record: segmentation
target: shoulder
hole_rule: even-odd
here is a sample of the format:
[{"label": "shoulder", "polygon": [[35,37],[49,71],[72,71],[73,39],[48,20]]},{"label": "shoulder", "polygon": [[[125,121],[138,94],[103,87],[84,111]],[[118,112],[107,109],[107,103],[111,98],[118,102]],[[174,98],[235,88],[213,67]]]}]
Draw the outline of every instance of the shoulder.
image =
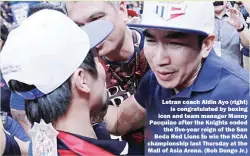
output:
[{"label": "shoulder", "polygon": [[239,67],[238,71],[230,69],[231,68],[222,68],[221,73],[222,75],[221,84],[225,84],[224,85],[229,87],[239,94],[242,94],[244,91],[247,92],[249,91],[249,85],[250,87],[249,80],[249,73],[246,73],[248,72],[244,70],[246,69],[240,69]]},{"label": "shoulder", "polygon": [[151,69],[143,76],[143,77],[140,83],[140,85],[146,85],[147,87],[154,86],[158,84],[155,76]]},{"label": "shoulder", "polygon": [[248,85],[249,85],[249,72],[245,69],[240,66],[240,65],[232,63],[226,60],[222,60],[222,68],[221,72],[222,76],[227,77],[229,81],[238,82],[241,84]]},{"label": "shoulder", "polygon": [[221,91],[229,95],[232,95],[232,97],[237,96],[240,98],[239,96],[248,96],[249,94],[249,85],[250,87],[249,80],[249,72],[244,69],[237,64],[234,64],[229,62],[225,60],[222,60],[221,63],[222,64],[220,80],[218,84],[218,88],[219,86],[222,90]]}]

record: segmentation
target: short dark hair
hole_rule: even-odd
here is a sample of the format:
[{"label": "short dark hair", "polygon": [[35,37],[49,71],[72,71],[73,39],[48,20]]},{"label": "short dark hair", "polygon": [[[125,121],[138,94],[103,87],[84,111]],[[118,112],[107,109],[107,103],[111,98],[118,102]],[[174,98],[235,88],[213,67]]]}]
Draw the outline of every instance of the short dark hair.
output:
[{"label": "short dark hair", "polygon": [[[34,124],[34,122],[38,122],[42,119],[47,123],[54,122],[56,121],[68,111],[72,95],[71,94],[71,83],[70,78],[67,80],[60,86],[56,89],[50,93],[44,96],[34,100],[25,100],[25,108],[26,114],[31,123]],[[88,70],[92,75],[95,79],[97,76],[97,71],[92,52],[89,52],[82,64],[81,64],[79,68],[82,68]],[[61,12],[65,14],[65,12],[60,8],[48,3],[40,3],[36,5],[35,5],[30,8],[28,13],[28,17],[40,10],[47,9],[56,10]],[[15,80],[11,80],[9,83],[11,90],[16,91],[22,92],[23,91],[28,91],[33,89],[37,87],[33,85],[28,85],[24,83]]]},{"label": "short dark hair", "polygon": [[60,12],[64,14],[66,14],[64,10],[61,8],[57,6],[53,5],[49,3],[38,3],[40,4],[36,4],[30,7],[27,15],[28,17],[37,12],[44,9],[55,10]]},{"label": "short dark hair", "polygon": [[[39,123],[42,118],[46,123],[52,123],[56,122],[59,118],[65,115],[69,108],[72,96],[71,91],[71,76],[70,78],[66,80],[63,84],[53,91],[52,92],[37,99],[31,100],[25,100],[25,108],[26,114],[29,120],[32,124],[33,126],[34,122],[35,122]],[[93,77],[96,78],[97,76],[97,71],[95,62],[93,56],[92,52],[89,52],[82,64],[78,67],[84,69],[90,72]],[[16,80],[11,80],[9,83],[10,89],[13,91],[21,92],[25,91],[29,91],[37,87],[33,85],[28,85],[24,83],[20,82]],[[57,69],[60,70],[64,70],[62,69]]]},{"label": "short dark hair", "polygon": [[209,36],[203,35],[199,35],[198,38],[198,43],[199,49],[201,49],[203,44],[203,41]]}]

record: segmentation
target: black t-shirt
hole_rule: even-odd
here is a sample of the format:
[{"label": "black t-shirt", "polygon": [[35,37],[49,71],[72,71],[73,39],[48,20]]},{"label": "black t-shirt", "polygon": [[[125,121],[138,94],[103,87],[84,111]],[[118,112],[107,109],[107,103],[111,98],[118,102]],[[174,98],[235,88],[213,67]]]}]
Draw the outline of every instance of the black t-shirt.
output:
[{"label": "black t-shirt", "polygon": [[6,155],[21,155],[21,152],[18,144],[15,140],[13,136],[10,135],[5,132],[4,132],[6,137],[6,141],[5,148],[3,155],[3,156]]}]

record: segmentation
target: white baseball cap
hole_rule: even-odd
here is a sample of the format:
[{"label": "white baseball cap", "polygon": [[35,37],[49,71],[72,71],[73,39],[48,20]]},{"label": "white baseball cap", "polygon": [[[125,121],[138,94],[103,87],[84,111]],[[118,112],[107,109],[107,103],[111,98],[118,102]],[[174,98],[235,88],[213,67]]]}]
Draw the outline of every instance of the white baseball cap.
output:
[{"label": "white baseball cap", "polygon": [[136,27],[151,28],[166,29],[176,31],[180,31],[198,34],[203,35],[207,35],[213,33],[214,29],[214,9],[213,2],[206,2],[192,1],[194,2],[184,1],[180,2],[174,1],[167,2],[145,1],[144,6],[141,23],[139,24],[130,24],[130,26]]},{"label": "white baseball cap", "polygon": [[48,10],[47,9],[39,11],[23,21],[19,27],[11,31],[3,48],[1,54],[1,68],[3,77],[7,84],[11,80],[16,80],[27,84],[36,86],[36,89],[28,92],[23,92],[19,93],[26,99],[35,99],[51,92],[57,88],[67,80],[82,63],[87,55],[90,49],[102,42],[111,32],[113,30],[113,26],[111,22],[104,20],[95,21],[88,24],[81,28],[75,24],[72,20],[62,13],[54,10]]}]

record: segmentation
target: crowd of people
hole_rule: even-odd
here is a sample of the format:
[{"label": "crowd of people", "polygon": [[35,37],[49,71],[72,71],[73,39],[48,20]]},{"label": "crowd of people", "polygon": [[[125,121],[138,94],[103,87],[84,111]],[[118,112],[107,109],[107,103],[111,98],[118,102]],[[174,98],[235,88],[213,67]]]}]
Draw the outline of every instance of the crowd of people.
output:
[{"label": "crowd of people", "polygon": [[[170,108],[160,104],[162,100],[200,100],[204,99],[221,100],[246,100],[250,101],[249,90],[250,8],[250,3],[245,1],[186,2],[122,1],[66,2],[16,2],[6,1],[1,3],[1,105],[1,155],[52,155],[56,153],[64,155],[151,155],[147,150],[149,141],[159,141],[153,134],[163,134],[162,128],[148,124],[148,120],[162,120],[157,118],[158,113],[171,114]],[[193,125],[182,125],[186,128]]]}]

